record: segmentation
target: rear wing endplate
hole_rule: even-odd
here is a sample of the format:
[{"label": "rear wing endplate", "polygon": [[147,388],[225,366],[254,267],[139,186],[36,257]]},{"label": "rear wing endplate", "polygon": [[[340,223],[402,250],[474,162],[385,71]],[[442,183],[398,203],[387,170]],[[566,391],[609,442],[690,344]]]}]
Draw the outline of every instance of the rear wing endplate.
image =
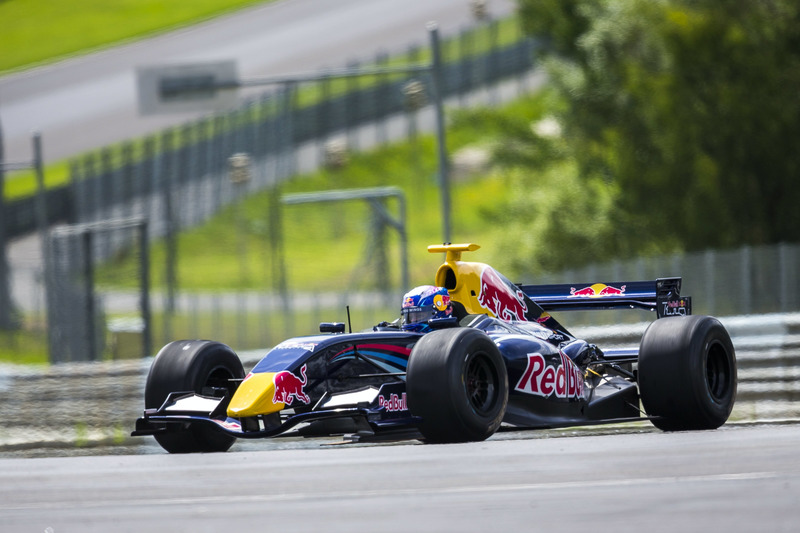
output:
[{"label": "rear wing endplate", "polygon": [[643,281],[579,284],[519,285],[520,289],[530,298],[546,311],[609,309],[619,309],[628,308],[655,311],[658,318],[669,316],[683,316],[691,314],[691,297],[680,296],[682,277],[671,278],[660,278],[653,281]]}]

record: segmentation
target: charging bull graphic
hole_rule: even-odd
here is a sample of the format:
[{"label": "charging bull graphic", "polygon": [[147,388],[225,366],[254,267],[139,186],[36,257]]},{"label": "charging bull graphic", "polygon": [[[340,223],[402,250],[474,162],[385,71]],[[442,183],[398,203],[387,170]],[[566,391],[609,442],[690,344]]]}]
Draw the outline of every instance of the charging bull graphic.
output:
[{"label": "charging bull graphic", "polygon": [[288,371],[281,371],[274,376],[274,380],[275,391],[273,399],[273,403],[283,403],[288,406],[292,404],[295,399],[304,404],[310,404],[310,397],[302,391],[307,382],[306,372],[307,366],[303,365],[300,371],[302,379]]},{"label": "charging bull graphic", "polygon": [[570,297],[583,297],[596,298],[608,296],[619,296],[624,294],[626,289],[626,285],[622,285],[619,287],[610,286],[601,283],[597,283],[581,289],[571,288],[570,293]]},{"label": "charging bull graphic", "polygon": [[520,290],[513,291],[501,278],[499,274],[491,267],[487,267],[482,271],[481,278],[480,293],[477,300],[481,306],[489,310],[497,317],[503,320],[510,321],[515,320],[526,321],[528,308],[524,301],[524,293]]}]

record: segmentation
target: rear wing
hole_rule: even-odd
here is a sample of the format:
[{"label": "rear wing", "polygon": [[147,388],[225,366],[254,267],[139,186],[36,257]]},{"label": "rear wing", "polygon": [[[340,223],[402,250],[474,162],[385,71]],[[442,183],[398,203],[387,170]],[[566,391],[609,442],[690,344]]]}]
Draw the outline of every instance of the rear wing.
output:
[{"label": "rear wing", "polygon": [[607,309],[619,309],[626,308],[656,311],[658,318],[669,316],[683,316],[691,314],[691,297],[682,297],[680,293],[682,278],[673,276],[672,278],[660,278],[654,281],[642,281],[582,284],[519,285],[520,289],[543,309],[547,311]]}]

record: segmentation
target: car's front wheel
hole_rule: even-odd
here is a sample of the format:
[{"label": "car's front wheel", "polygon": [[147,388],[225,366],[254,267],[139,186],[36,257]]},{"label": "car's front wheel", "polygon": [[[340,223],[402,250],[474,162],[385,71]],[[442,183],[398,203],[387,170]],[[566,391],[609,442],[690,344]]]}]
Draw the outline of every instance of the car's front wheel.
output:
[{"label": "car's front wheel", "polygon": [[[228,399],[232,396],[239,382],[244,376],[243,366],[238,356],[227,346],[218,342],[195,340],[174,341],[163,347],[157,355],[149,372],[145,388],[145,408],[159,408],[171,392],[187,392],[192,391],[199,394],[211,395],[220,389],[227,389]],[[193,424],[188,427],[154,435],[158,443],[169,453],[215,452],[228,450],[237,439],[204,425]]]},{"label": "car's front wheel", "polygon": [[428,442],[459,442],[484,440],[493,434],[501,424],[508,401],[508,380],[504,362],[498,348],[490,338],[481,331],[468,328],[455,328],[431,332],[418,341],[410,356],[407,371],[407,386],[409,409],[413,415],[421,417],[420,431]]}]

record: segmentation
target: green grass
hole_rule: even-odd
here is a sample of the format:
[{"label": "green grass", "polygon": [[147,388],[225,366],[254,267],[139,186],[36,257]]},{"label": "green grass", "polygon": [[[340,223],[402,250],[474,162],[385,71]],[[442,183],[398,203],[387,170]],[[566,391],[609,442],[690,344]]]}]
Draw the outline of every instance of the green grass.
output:
[{"label": "green grass", "polygon": [[38,329],[24,329],[17,331],[0,331],[0,361],[18,364],[39,365],[48,363],[47,352],[48,354],[46,331]]},{"label": "green grass", "polygon": [[[282,207],[282,227],[289,288],[298,290],[372,289],[377,285],[375,274],[365,264],[374,253],[370,239],[371,210],[365,200]],[[267,289],[272,287],[270,246],[267,231],[270,202],[270,192],[252,195],[241,206],[231,206],[203,226],[183,232],[178,239],[178,285],[184,290],[218,290]],[[432,138],[424,138],[420,144],[425,153],[419,170],[409,167],[414,148],[407,144],[384,148],[373,153],[355,156],[348,167],[340,171],[323,171],[296,179],[281,189],[282,194],[393,185],[400,187],[406,194],[411,283],[430,283],[441,258],[426,252],[427,245],[442,242],[441,194],[435,179],[436,173]],[[451,186],[453,241],[478,241],[484,248],[484,254],[491,253],[493,228],[485,225],[481,209],[489,200],[505,193],[501,179],[490,177],[455,183]],[[388,230],[390,282],[395,288],[399,287],[400,272],[399,239],[394,231]],[[161,242],[155,245],[151,255],[153,285],[164,286],[165,245]],[[135,277],[127,275],[122,279],[118,274],[132,271],[131,267],[118,263],[102,269],[99,278],[108,284],[130,284]],[[388,211],[399,218],[397,201],[387,200]],[[243,209],[245,234],[240,233],[241,221],[236,209]]]},{"label": "green grass", "polygon": [[[34,169],[9,173],[4,180],[5,190],[5,200],[11,200],[32,196],[37,193],[38,186]],[[44,184],[47,189],[64,185],[69,182],[69,165],[67,161],[61,161],[46,166],[43,170],[44,174]]]},{"label": "green grass", "polygon": [[251,5],[268,2],[273,0],[197,0],[178,2],[169,2],[162,0],[6,0],[0,3],[0,18],[3,22],[0,34],[0,74],[57,60],[127,41],[137,39],[198,22]]},{"label": "green grass", "polygon": [[[270,290],[274,284],[268,227],[270,208],[275,202],[271,195],[370,187],[396,186],[406,195],[408,244],[411,285],[431,283],[442,257],[427,252],[427,246],[443,241],[441,196],[438,184],[434,139],[430,136],[421,136],[416,143],[405,142],[384,147],[369,153],[353,154],[345,167],[296,177],[274,192],[268,191],[252,195],[238,205],[229,206],[203,226],[181,232],[178,241],[177,283],[180,289],[191,291]],[[376,252],[371,236],[371,211],[365,200],[334,203],[282,206],[281,218],[288,286],[291,290],[306,291],[368,290],[388,283],[391,288],[400,289],[400,243],[396,233],[388,230],[389,272],[382,283],[368,261]],[[493,223],[492,208],[511,193],[503,173],[490,172],[483,175],[451,180],[453,242],[475,242],[483,246],[474,258],[487,262],[499,261],[496,236],[503,230]],[[448,133],[450,154],[467,145],[491,149],[501,136],[506,123],[502,117],[539,116],[543,113],[542,96],[533,96],[519,101],[502,110],[479,110],[456,113]],[[99,272],[98,279],[106,285],[131,286],[135,279],[130,257],[121,262],[108,265]],[[165,286],[165,245],[161,242],[154,244],[151,254],[153,286]],[[386,207],[397,218],[397,202],[388,199]]]}]

